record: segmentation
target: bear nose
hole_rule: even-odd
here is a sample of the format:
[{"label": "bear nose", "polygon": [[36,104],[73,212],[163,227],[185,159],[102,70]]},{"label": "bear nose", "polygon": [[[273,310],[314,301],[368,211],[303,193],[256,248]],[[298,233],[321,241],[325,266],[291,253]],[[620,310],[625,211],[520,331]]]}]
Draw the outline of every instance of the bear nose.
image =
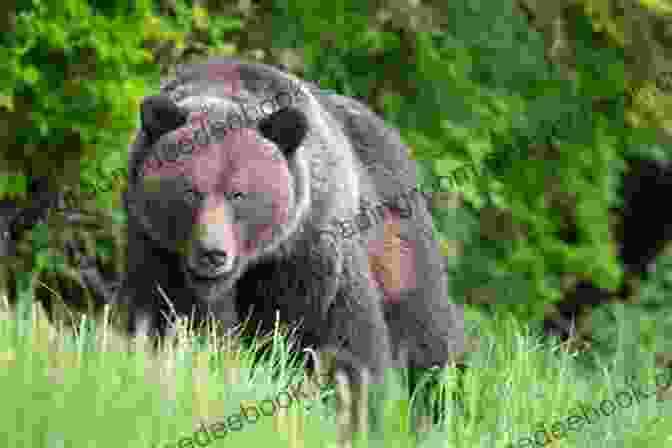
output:
[{"label": "bear nose", "polygon": [[198,265],[207,269],[216,269],[220,268],[226,264],[228,258],[226,252],[222,250],[207,250],[198,255]]}]

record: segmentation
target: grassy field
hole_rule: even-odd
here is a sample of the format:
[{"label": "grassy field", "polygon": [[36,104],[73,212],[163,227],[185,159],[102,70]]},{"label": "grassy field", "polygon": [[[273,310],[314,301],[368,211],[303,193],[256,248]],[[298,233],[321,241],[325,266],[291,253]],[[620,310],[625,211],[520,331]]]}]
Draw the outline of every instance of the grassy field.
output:
[{"label": "grassy field", "polygon": [[[231,338],[223,338],[214,333],[194,335],[187,322],[180,322],[170,340],[157,351],[150,350],[146,340],[129,341],[104,324],[106,320],[74,330],[50,326],[39,307],[33,306],[27,317],[18,318],[5,309],[0,325],[0,394],[5,404],[0,411],[0,447],[126,447],[133,448],[254,446],[293,447],[335,446],[336,428],[331,388],[317,389],[292,360],[287,340],[279,328],[274,336],[254,343],[272,344],[271,355],[260,368],[252,369],[254,346],[243,348]],[[442,386],[452,398],[445,408],[448,423],[422,434],[419,442],[408,432],[408,401],[402,388],[394,389],[385,411],[385,446],[472,447],[542,446],[561,447],[672,447],[670,392],[663,380],[656,391],[656,377],[666,379],[672,372],[654,366],[654,353],[642,353],[628,345],[628,324],[619,325],[617,355],[608,361],[590,354],[577,354],[556,343],[544,343],[534,332],[508,317],[486,317],[470,309],[466,311],[470,338],[479,342],[466,359],[469,366],[458,388],[458,368],[444,368]],[[603,400],[616,397],[627,388],[625,379],[631,376],[648,397],[625,408],[607,411],[611,413],[559,434],[560,440],[551,441],[550,425],[580,414],[579,405],[598,407]],[[240,412],[240,406],[253,406],[266,399],[276,399],[287,389],[304,395],[283,410],[269,411],[255,422],[239,422],[208,442],[207,432],[191,440],[202,424],[210,427]],[[537,443],[522,438],[537,436]]]}]

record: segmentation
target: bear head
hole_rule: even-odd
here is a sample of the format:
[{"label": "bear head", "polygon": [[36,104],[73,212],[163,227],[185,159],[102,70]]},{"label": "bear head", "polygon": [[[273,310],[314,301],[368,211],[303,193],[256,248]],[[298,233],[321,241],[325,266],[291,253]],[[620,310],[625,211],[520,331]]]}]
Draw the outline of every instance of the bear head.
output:
[{"label": "bear head", "polygon": [[296,231],[307,212],[306,202],[309,194],[306,177],[308,169],[297,154],[308,129],[306,117],[300,109],[288,106],[279,108],[246,127],[234,127],[231,112],[237,104],[228,98],[211,96],[190,97],[177,102],[165,94],[147,97],[141,105],[142,140],[146,150],[135,169],[132,195],[133,201],[127,204],[129,214],[139,221],[147,234],[163,249],[179,255],[187,285],[197,292],[216,283],[219,289],[230,287],[251,262],[277,253],[277,246],[288,239],[288,235]]}]

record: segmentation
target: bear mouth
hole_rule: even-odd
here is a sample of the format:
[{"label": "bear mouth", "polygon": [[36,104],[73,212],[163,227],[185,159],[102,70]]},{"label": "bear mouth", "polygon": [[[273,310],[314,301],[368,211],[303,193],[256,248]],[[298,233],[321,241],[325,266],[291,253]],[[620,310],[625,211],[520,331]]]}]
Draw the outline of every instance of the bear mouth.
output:
[{"label": "bear mouth", "polygon": [[184,270],[192,281],[201,282],[205,282],[223,279],[233,274],[237,264],[235,260],[232,260],[225,265],[218,268],[210,269],[199,269],[192,266],[187,262],[184,263]]},{"label": "bear mouth", "polygon": [[203,271],[195,269],[191,267],[187,266],[186,269],[187,272],[192,279],[198,281],[206,281],[219,279],[226,276],[231,273],[232,269],[229,269],[225,267],[215,270],[203,272]]},{"label": "bear mouth", "polygon": [[185,286],[200,298],[207,302],[217,301],[232,289],[237,279],[240,266],[240,263],[233,263],[232,269],[220,269],[215,271],[203,272],[201,270],[190,267],[185,261],[182,265],[184,274]]},{"label": "bear mouth", "polygon": [[217,272],[201,273],[196,270],[191,268],[187,268],[188,273],[193,280],[202,281],[214,280],[225,275],[226,272]]}]

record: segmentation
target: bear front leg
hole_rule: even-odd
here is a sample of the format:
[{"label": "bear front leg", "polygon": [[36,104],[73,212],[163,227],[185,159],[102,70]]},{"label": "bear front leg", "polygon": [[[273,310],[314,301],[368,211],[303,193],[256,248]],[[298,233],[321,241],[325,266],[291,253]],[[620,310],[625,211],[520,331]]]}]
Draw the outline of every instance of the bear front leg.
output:
[{"label": "bear front leg", "polygon": [[339,443],[349,444],[355,434],[372,430],[373,435],[378,435],[382,429],[382,412],[385,399],[385,378],[392,364],[391,348],[387,326],[384,320],[380,292],[373,288],[363,272],[368,272],[368,266],[364,266],[359,269],[344,269],[343,286],[335,298],[329,313],[329,323],[332,330],[332,343],[325,351],[333,354],[334,362],[332,371],[336,379],[339,419]]},{"label": "bear front leg", "polygon": [[158,246],[143,230],[142,226],[133,215],[129,212],[127,229],[128,237],[125,274],[117,297],[118,303],[128,309],[128,330],[130,334],[151,334],[163,336],[176,315],[190,315],[193,305],[193,300],[184,286],[183,276],[179,268],[179,256]]},{"label": "bear front leg", "polygon": [[128,242],[126,250],[126,264],[121,286],[117,293],[115,301],[127,311],[127,330],[131,335],[148,334],[154,331],[160,323],[155,313],[158,305],[155,278],[156,270],[160,268],[157,257],[152,255],[153,249],[151,244],[142,233],[132,216],[128,217]]}]

